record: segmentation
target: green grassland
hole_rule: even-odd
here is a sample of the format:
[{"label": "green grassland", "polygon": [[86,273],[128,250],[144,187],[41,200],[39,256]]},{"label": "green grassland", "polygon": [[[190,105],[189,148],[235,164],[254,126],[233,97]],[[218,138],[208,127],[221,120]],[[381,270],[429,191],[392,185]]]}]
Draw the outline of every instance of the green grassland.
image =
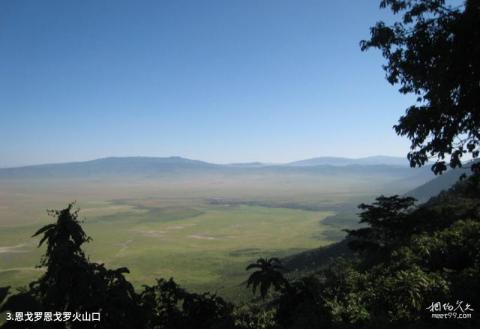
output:
[{"label": "green grassland", "polygon": [[[101,215],[109,211],[109,205],[103,205],[96,209],[86,208],[85,212],[91,214],[84,224],[85,230],[94,240],[85,248],[93,261],[104,263],[111,267],[127,266],[131,271],[130,278],[135,285],[153,283],[156,277],[174,277],[180,283],[194,290],[212,290],[235,299],[244,292],[241,283],[245,280],[245,265],[261,256],[283,256],[303,250],[327,244],[329,240],[319,238],[322,231],[321,220],[332,213],[324,211],[308,211],[293,209],[237,205],[232,206],[220,205],[208,205],[193,207],[160,207],[122,209],[116,214]],[[40,270],[32,268],[39,262],[41,251],[36,248],[36,239],[29,238],[36,227],[29,225],[1,230],[0,237],[3,245],[7,245],[1,254],[2,268],[0,275],[0,285],[9,285],[18,286],[39,275]],[[115,207],[115,201],[111,207]]]},{"label": "green grassland", "polygon": [[385,190],[386,180],[381,178],[329,177],[219,177],[197,179],[112,181],[86,180],[55,181],[51,180],[4,182],[0,185],[0,286],[8,285],[19,288],[41,274],[41,269],[35,267],[40,261],[44,248],[37,248],[38,238],[31,237],[34,232],[54,219],[47,216],[46,209],[58,209],[76,199],[85,230],[93,239],[85,248],[92,261],[104,263],[110,268],[127,266],[130,270],[129,279],[137,286],[154,283],[155,278],[172,278],[193,291],[211,291],[233,300],[251,297],[243,284],[247,276],[245,266],[259,257],[273,256],[282,257],[326,245],[340,239],[343,235],[341,230],[354,222],[355,204],[369,200]]}]

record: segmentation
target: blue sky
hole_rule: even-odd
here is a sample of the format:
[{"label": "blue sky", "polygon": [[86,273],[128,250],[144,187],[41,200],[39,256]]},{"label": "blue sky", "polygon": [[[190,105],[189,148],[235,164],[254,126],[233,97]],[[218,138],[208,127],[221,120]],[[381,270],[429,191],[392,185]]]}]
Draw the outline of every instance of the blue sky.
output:
[{"label": "blue sky", "polygon": [[392,127],[411,101],[386,82],[381,67],[383,60],[377,51],[361,53],[358,41],[369,36],[369,27],[379,20],[389,17],[388,11],[378,9],[378,0],[353,1],[349,0],[327,1],[316,0],[120,1],[85,0],[79,1],[28,1],[6,0],[0,3],[0,167],[42,163],[85,160],[108,156],[144,155],[153,156],[177,155],[219,163],[251,161],[282,162],[324,155],[357,157],[382,154],[404,156],[408,151],[408,140],[395,135]]}]

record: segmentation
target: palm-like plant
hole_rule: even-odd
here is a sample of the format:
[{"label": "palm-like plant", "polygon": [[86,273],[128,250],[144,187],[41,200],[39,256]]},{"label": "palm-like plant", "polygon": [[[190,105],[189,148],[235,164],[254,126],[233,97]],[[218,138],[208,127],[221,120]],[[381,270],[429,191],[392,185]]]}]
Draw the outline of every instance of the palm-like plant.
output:
[{"label": "palm-like plant", "polygon": [[36,232],[33,236],[34,237],[44,234],[39,243],[39,247],[45,242],[47,242],[47,248],[45,256],[47,263],[41,265],[48,265],[48,261],[59,254],[68,256],[77,255],[84,257],[83,251],[80,249],[83,243],[90,241],[90,238],[85,233],[78,219],[79,209],[74,209],[75,203],[68,204],[67,208],[60,210],[49,210],[48,213],[51,217],[57,218],[57,222],[53,224],[49,224],[43,227]]},{"label": "palm-like plant", "polygon": [[246,270],[257,269],[249,277],[247,281],[247,288],[252,286],[252,292],[255,294],[258,286],[260,289],[260,294],[263,300],[272,286],[276,291],[278,291],[288,286],[288,282],[283,276],[281,272],[284,268],[278,258],[272,257],[274,258],[259,258],[256,262],[251,264],[247,266]]}]

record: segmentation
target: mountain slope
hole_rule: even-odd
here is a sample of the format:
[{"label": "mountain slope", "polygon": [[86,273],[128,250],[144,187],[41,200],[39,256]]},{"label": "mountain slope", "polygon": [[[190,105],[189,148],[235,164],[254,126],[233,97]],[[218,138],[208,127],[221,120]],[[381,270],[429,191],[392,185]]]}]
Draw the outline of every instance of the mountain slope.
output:
[{"label": "mountain slope", "polygon": [[218,165],[196,160],[192,160],[179,157],[168,157],[164,158],[156,157],[111,157],[82,162],[50,164],[0,169],[0,178],[36,178],[67,177],[117,176],[122,176],[149,175],[163,173],[174,173],[180,171],[214,170]]},{"label": "mountain slope", "polygon": [[461,175],[463,174],[470,175],[470,168],[466,165],[466,167],[449,170],[445,173],[429,181],[406,193],[406,195],[416,198],[418,201],[422,202],[426,201],[430,198],[437,195],[441,192],[447,190],[452,187],[455,183],[459,181]]},{"label": "mountain slope", "polygon": [[178,157],[157,158],[153,157],[112,157],[82,162],[37,165],[21,167],[0,169],[0,178],[24,179],[33,178],[63,178],[108,177],[128,176],[133,177],[148,177],[157,175],[194,174],[210,173],[225,174],[244,174],[267,175],[272,174],[311,175],[320,176],[325,175],[332,176],[387,176],[393,179],[399,179],[419,175],[423,177],[422,182],[427,180],[424,168],[415,170],[405,166],[375,164],[373,160],[370,164],[351,164],[344,162],[331,160],[327,162],[338,164],[306,165],[264,165],[259,163],[233,164],[220,165]]},{"label": "mountain slope", "polygon": [[289,163],[288,165],[293,166],[308,166],[329,165],[336,166],[359,165],[385,165],[404,166],[408,166],[409,164],[407,159],[402,157],[378,156],[370,156],[372,157],[359,158],[355,159],[351,158],[335,157],[320,157],[297,161]]}]

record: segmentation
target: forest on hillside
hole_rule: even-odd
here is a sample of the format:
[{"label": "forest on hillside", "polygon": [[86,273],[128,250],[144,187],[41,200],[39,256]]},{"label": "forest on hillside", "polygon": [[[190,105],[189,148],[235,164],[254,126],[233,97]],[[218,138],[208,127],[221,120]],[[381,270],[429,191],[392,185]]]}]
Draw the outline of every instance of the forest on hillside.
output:
[{"label": "forest on hillside", "polygon": [[407,155],[412,167],[427,165],[427,161],[435,160],[432,169],[435,174],[462,167],[468,169],[454,186],[421,204],[409,196],[380,196],[372,203],[359,205],[359,228],[348,230],[345,240],[330,247],[329,259],[311,263],[296,271],[283,260],[276,258],[261,258],[251,264],[246,264],[244,288],[252,290],[252,301],[235,305],[212,292],[192,293],[178,285],[173,278],[159,278],[155,284],[136,290],[126,277],[129,268],[107,268],[104,264],[92,262],[83,249],[91,239],[83,229],[78,210],[73,203],[63,209],[48,211],[55,221],[31,233],[47,248],[38,265],[45,270],[40,278],[22,288],[0,287],[0,311],[6,316],[1,328],[92,328],[197,329],[383,328],[479,328],[480,279],[480,164],[477,159],[480,151],[480,0],[467,0],[459,6],[451,6],[442,0],[382,0],[380,4],[401,18],[391,26],[381,21],[371,28],[371,39],[360,42],[362,50],[378,48],[386,59],[385,70],[388,82],[400,86],[400,93],[416,95],[417,102],[409,107],[394,128],[397,133],[411,140],[411,152]]}]

